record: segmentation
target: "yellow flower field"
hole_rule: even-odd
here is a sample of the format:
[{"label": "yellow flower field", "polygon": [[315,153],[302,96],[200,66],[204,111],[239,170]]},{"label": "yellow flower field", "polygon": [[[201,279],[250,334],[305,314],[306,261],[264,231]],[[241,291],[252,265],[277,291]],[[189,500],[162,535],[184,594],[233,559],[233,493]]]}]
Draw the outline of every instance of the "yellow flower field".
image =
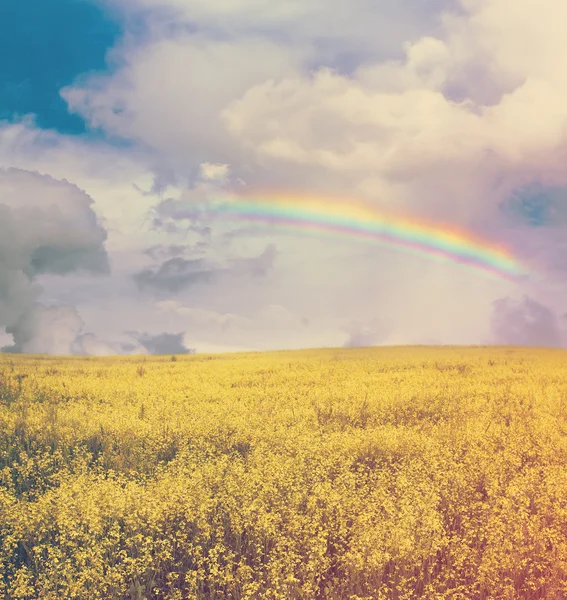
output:
[{"label": "yellow flower field", "polygon": [[567,352],[559,350],[487,347],[438,348],[400,347],[166,357],[66,358],[0,355],[0,599],[169,599],[330,599],[567,599]]}]

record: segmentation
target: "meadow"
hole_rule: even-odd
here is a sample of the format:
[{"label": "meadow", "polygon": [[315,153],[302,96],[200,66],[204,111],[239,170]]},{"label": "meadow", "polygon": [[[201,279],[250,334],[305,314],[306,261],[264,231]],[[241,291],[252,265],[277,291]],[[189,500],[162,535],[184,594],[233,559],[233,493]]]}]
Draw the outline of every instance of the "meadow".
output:
[{"label": "meadow", "polygon": [[465,599],[563,599],[567,597],[567,351],[546,349],[491,347],[399,347],[163,357],[94,358],[0,355],[0,598],[5,600],[180,599],[354,600]]}]

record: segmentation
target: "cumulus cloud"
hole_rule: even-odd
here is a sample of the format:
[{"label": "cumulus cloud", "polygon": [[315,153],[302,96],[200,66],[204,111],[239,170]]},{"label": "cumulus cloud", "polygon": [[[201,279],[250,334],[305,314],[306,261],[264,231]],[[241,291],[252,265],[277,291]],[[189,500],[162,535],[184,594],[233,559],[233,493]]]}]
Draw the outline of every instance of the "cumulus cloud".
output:
[{"label": "cumulus cloud", "polygon": [[[147,45],[125,45],[120,50],[120,62],[122,66],[114,76],[98,75],[61,92],[72,111],[79,113],[93,126],[102,128],[113,135],[136,140],[156,150],[167,163],[179,172],[186,172],[189,166],[197,170],[202,163],[227,164],[238,146],[226,132],[220,118],[220,112],[235,96],[239,96],[258,80],[291,73],[298,62],[297,52],[275,41],[259,38],[248,38],[237,44],[216,39],[208,39],[203,35],[158,39]],[[155,89],[162,89],[158,98],[155,94]],[[253,59],[262,55],[262,61]]]},{"label": "cumulus cloud", "polygon": [[16,323],[6,328],[6,332],[13,335],[14,344],[3,348],[3,352],[18,353],[69,355],[73,353],[73,345],[84,324],[74,307],[64,306],[45,306],[39,303],[34,305],[22,314]]},{"label": "cumulus cloud", "polygon": [[14,338],[13,352],[70,353],[70,347],[83,324],[73,307],[46,307],[37,303],[42,289],[37,283],[38,276],[49,273],[64,275],[82,271],[97,274],[107,274],[110,268],[104,244],[107,235],[91,207],[93,200],[74,185],[24,170],[0,170],[0,323]]},{"label": "cumulus cloud", "polygon": [[492,326],[494,343],[510,345],[560,347],[562,343],[562,333],[555,313],[546,306],[525,295],[521,302],[510,298],[503,298],[495,301],[493,305]]}]

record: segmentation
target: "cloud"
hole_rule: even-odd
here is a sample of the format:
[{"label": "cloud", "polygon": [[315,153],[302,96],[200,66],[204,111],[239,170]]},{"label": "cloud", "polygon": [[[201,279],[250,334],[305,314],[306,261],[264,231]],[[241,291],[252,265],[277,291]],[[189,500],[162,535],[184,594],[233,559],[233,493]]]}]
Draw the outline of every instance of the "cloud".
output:
[{"label": "cloud", "polygon": [[[36,279],[41,275],[50,273],[64,275],[80,272],[107,274],[110,270],[104,243],[107,235],[92,208],[92,199],[74,185],[24,170],[2,169],[0,175],[0,325],[7,327],[6,331],[14,336],[14,350],[20,352],[67,352],[73,339],[71,332],[79,333],[82,323],[73,307],[44,307],[37,302],[42,290]],[[61,335],[54,334],[57,328],[61,329]]]},{"label": "cloud", "polygon": [[143,252],[155,260],[163,260],[172,258],[180,256],[188,250],[188,246],[186,245],[173,244],[167,245],[159,244],[148,248]]},{"label": "cloud", "polygon": [[529,297],[525,296],[521,302],[508,298],[503,298],[494,302],[493,306],[492,323],[493,339],[495,344],[507,344],[525,346],[537,346],[562,347],[562,335],[556,315],[547,307]]},{"label": "cloud", "polygon": [[[62,95],[72,111],[81,115],[93,127],[100,128],[112,135],[134,140],[160,153],[160,161],[181,173],[189,168],[198,169],[202,163],[229,164],[236,148],[233,139],[227,134],[219,116],[221,111],[233,98],[241,95],[256,81],[293,72],[294,65],[298,64],[298,52],[274,41],[254,37],[245,39],[236,44],[195,35],[154,40],[146,45],[138,46],[125,45],[118,49],[121,65],[113,75],[95,75],[63,90]],[[262,61],[253,59],[262,55]],[[162,90],[156,97],[156,89]]]},{"label": "cloud", "polygon": [[0,173],[0,208],[3,212],[2,227],[2,247],[6,256],[24,266],[24,270],[31,277],[44,273],[64,274],[80,270],[104,274],[109,272],[108,258],[104,246],[107,235],[92,208],[93,200],[83,191],[66,181],[58,181],[48,176],[17,169],[2,169]]},{"label": "cloud", "polygon": [[14,345],[2,348],[3,352],[19,353],[73,355],[73,345],[84,324],[74,307],[66,306],[45,306],[39,303],[34,305],[22,314],[17,322],[6,328],[6,332],[13,335]]},{"label": "cloud", "polygon": [[246,258],[229,258],[226,266],[213,263],[203,258],[193,259],[185,259],[181,257],[170,258],[161,263],[156,267],[148,267],[134,274],[133,278],[140,290],[152,290],[158,292],[178,293],[193,286],[200,284],[211,284],[222,278],[233,277],[265,277],[273,266],[276,255],[275,245],[269,244],[260,255]]},{"label": "cloud", "polygon": [[274,266],[277,255],[277,250],[275,244],[268,244],[262,252],[262,253],[256,256],[243,258],[239,257],[230,259],[229,266],[231,275],[259,278],[266,277],[268,273]]},{"label": "cloud", "polygon": [[356,321],[350,324],[347,330],[348,334],[348,338],[343,347],[359,347],[374,346],[378,345],[387,338],[388,330],[377,318],[367,323],[363,323]]},{"label": "cloud", "polygon": [[148,355],[185,354],[194,353],[193,349],[186,348],[183,343],[183,334],[173,334],[167,333],[151,334],[134,331],[125,331],[119,336],[113,335],[114,340],[104,340],[91,333],[84,334],[77,337],[72,346],[72,353],[77,355],[96,356],[131,355]]},{"label": "cloud", "polygon": [[158,291],[162,291],[176,293],[193,285],[210,282],[219,275],[219,270],[211,266],[203,259],[196,259],[188,260],[178,257],[166,260],[156,268],[148,268],[138,272],[133,275],[133,279],[141,290],[152,289]]},{"label": "cloud", "polygon": [[293,0],[283,3],[275,3],[271,0],[237,0],[229,2],[222,0],[201,0],[190,2],[183,0],[107,0],[111,4],[119,6],[139,17],[146,16],[151,36],[159,35],[166,31],[172,35],[184,31],[208,31],[212,36],[240,38],[251,34],[282,39],[299,46],[316,45],[329,61],[337,54],[359,58],[371,53],[379,56],[390,55],[401,41],[419,36],[420,32],[435,25],[439,10],[450,2],[439,0],[430,0],[426,3],[419,0],[408,0],[402,8],[397,0],[381,0],[379,5],[369,0]]},{"label": "cloud", "polygon": [[427,6],[419,0],[411,0],[403,8],[394,0],[382,0],[379,7],[369,0],[345,0],[294,2],[292,8],[276,9],[273,2],[236,3],[232,6],[225,2],[199,3],[165,0],[148,1],[107,0],[125,9],[128,22],[135,23],[123,41],[109,55],[113,68],[111,73],[86,75],[61,91],[72,112],[79,114],[94,128],[100,128],[108,134],[131,140],[154,150],[163,172],[172,168],[178,181],[186,181],[188,172],[194,173],[200,164],[228,165],[242,176],[242,168],[258,177],[263,169],[227,130],[221,115],[226,107],[259,83],[282,80],[298,73],[310,73],[323,65],[349,72],[357,63],[389,59],[399,56],[405,41],[417,39],[426,30],[437,30],[440,8],[450,4],[452,0],[429,0]]},{"label": "cloud", "polygon": [[[168,198],[153,208],[153,216],[152,225],[155,230],[159,230],[171,233],[177,233],[194,234],[200,237],[203,247],[210,238],[212,231],[210,225],[210,220],[211,216],[203,211],[199,206],[187,206],[185,202],[180,202],[179,199]],[[183,224],[182,221],[189,221],[189,224]]]},{"label": "cloud", "polygon": [[149,354],[148,350],[141,344],[137,341],[125,340],[111,341],[99,339],[95,334],[89,333],[78,335],[71,347],[71,354],[87,356],[105,356],[128,355],[142,355]]},{"label": "cloud", "polygon": [[220,164],[202,163],[200,166],[200,175],[202,180],[208,181],[225,182],[228,178],[230,170],[230,166],[226,164]]},{"label": "cloud", "polygon": [[141,344],[151,355],[184,354],[194,353],[196,350],[185,348],[183,341],[183,333],[174,334],[168,333],[162,333],[155,335],[151,335],[146,333],[132,332],[128,333]]}]

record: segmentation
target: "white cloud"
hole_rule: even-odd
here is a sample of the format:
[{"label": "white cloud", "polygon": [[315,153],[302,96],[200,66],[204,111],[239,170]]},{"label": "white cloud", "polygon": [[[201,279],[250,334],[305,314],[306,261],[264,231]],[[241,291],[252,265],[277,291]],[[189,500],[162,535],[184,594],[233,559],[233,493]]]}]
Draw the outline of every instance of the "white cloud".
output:
[{"label": "white cloud", "polygon": [[329,58],[341,51],[362,54],[392,54],[404,40],[417,38],[424,30],[435,27],[440,9],[450,4],[452,0],[408,0],[402,5],[396,0],[292,0],[281,2],[271,0],[105,0],[109,4],[122,7],[129,13],[149,15],[150,32],[153,36],[195,29],[213,34],[241,38],[252,33],[287,39],[291,45],[302,46],[318,44],[320,52]]},{"label": "white cloud", "polygon": [[109,133],[134,140],[155,150],[159,156],[182,175],[202,163],[230,163],[235,153],[235,143],[227,134],[219,118],[220,112],[233,98],[241,95],[255,82],[291,74],[299,63],[299,53],[275,42],[259,38],[248,38],[236,44],[211,40],[200,35],[173,39],[162,39],[141,47],[125,47],[121,58],[124,66],[111,76],[96,76],[86,81],[84,85],[66,88],[61,93],[71,109],[83,115],[94,127],[101,127]]},{"label": "white cloud", "polygon": [[230,170],[230,166],[226,164],[220,164],[202,163],[200,166],[200,172],[201,178],[207,181],[213,181],[224,182],[228,177]]}]

